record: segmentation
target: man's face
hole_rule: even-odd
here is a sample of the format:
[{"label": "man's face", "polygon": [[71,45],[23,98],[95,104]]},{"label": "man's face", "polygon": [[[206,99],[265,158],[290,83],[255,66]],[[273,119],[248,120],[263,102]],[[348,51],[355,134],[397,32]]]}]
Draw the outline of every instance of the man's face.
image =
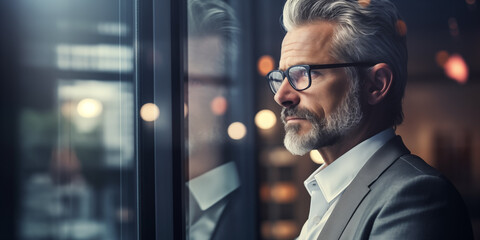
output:
[{"label": "man's face", "polygon": [[[188,129],[189,179],[196,177],[222,164],[224,160],[222,157],[222,145],[225,137],[221,130],[224,126],[224,112],[220,113],[216,113],[212,111],[212,102],[217,98],[225,99],[227,92],[225,81],[227,73],[223,59],[225,55],[224,50],[224,41],[220,36],[212,35],[207,36],[190,36],[188,40],[188,84],[185,88],[189,91],[185,94],[187,96],[188,118]],[[227,106],[225,104],[223,112]]]},{"label": "man's face", "polygon": [[[346,73],[344,68],[312,70],[312,85],[307,89],[300,92],[293,89],[288,82],[284,81],[275,96],[275,101],[283,107],[282,120],[285,125],[286,134],[284,143],[287,149],[293,154],[302,155],[312,150],[335,144],[337,140],[346,135],[353,127],[357,126],[362,118],[359,101],[357,84],[350,80]],[[288,32],[283,41],[282,46],[280,64],[280,69],[284,71],[290,66],[302,64],[323,64],[340,63],[330,55],[331,44],[335,25],[324,21],[319,21],[311,24],[301,26]]]}]

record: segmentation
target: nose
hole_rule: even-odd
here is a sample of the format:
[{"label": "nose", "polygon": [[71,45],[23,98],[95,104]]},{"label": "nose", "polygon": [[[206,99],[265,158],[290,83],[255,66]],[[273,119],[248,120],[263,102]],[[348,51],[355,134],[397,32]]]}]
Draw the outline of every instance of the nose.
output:
[{"label": "nose", "polygon": [[297,105],[298,105],[300,99],[299,96],[298,91],[295,90],[290,84],[286,78],[285,78],[277,92],[274,97],[274,99],[280,106],[287,107],[291,107]]}]

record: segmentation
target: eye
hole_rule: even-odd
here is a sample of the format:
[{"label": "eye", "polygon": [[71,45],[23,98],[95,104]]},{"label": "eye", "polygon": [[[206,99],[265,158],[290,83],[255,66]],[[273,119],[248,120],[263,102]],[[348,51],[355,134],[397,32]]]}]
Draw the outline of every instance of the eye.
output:
[{"label": "eye", "polygon": [[322,76],[324,74],[320,71],[322,70],[312,70],[310,71],[311,77],[313,80],[314,78]]}]

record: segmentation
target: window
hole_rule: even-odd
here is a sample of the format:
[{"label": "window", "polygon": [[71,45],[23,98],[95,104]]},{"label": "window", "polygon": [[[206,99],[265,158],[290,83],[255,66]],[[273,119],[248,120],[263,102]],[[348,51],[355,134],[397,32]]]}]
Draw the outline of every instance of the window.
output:
[{"label": "window", "polygon": [[[2,206],[12,206],[2,217],[1,235],[13,239],[198,239],[209,236],[220,240],[225,233],[234,233],[238,239],[255,239],[257,235],[256,208],[256,191],[255,130],[253,126],[253,78],[251,26],[249,16],[250,2],[211,0],[162,1],[145,1],[123,0],[110,2],[45,0],[41,1],[21,0],[2,4],[0,9],[2,38],[2,72],[7,80],[1,82],[2,102],[2,143],[8,160],[2,168],[2,186],[13,193],[2,199]],[[210,217],[216,222],[206,235],[199,235],[199,231]]]}]

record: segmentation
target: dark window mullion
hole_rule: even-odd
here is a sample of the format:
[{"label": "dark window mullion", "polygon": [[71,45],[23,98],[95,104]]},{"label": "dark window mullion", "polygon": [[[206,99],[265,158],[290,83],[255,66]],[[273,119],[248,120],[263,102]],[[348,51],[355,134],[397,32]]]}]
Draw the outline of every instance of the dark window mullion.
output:
[{"label": "dark window mullion", "polygon": [[186,70],[187,54],[187,18],[186,13],[187,9],[186,0],[171,0],[171,7],[171,67],[172,73],[171,78],[172,90],[171,88],[172,104],[172,139],[173,147],[172,151],[173,159],[173,186],[174,235],[174,239],[186,239],[186,225],[185,217],[187,213],[186,208],[185,177],[188,172],[187,161],[185,158],[185,143],[187,140],[185,130],[186,129],[184,113],[185,93],[185,85],[187,77]]},{"label": "dark window mullion", "polygon": [[153,84],[154,70],[152,65],[153,59],[152,51],[153,47],[153,1],[144,1],[136,0],[136,36],[137,40],[136,53],[136,109],[137,153],[137,174],[138,220],[138,239],[155,239],[156,232],[155,203],[155,160],[153,123],[149,122],[143,121],[140,115],[140,109],[146,103],[150,103],[154,101]]}]

